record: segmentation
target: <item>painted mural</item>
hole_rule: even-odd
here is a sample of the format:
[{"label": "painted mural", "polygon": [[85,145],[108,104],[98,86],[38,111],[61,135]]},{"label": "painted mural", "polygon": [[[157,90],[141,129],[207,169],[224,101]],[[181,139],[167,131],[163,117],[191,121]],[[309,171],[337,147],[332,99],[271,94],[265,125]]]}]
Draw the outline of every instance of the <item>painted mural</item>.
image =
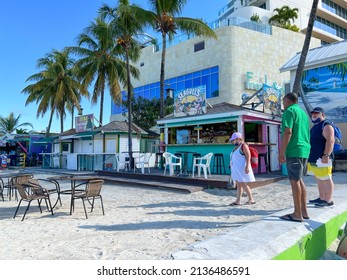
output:
[{"label": "painted mural", "polygon": [[278,88],[276,84],[272,86],[271,86],[264,84],[263,87],[263,97],[264,109],[264,113],[267,113],[272,114],[277,116],[281,116],[281,108],[282,100],[281,96],[283,95],[283,88],[279,87]]},{"label": "painted mural", "polygon": [[186,90],[176,91],[174,94],[174,117],[186,116],[195,115],[206,114],[206,86],[204,85],[199,87],[184,89]]},{"label": "painted mural", "polygon": [[[327,117],[336,123],[341,122],[347,122],[347,82],[345,79],[347,72],[347,62],[340,63],[331,65],[308,70],[304,72],[302,83],[303,89],[309,102],[312,107],[322,107],[325,111]],[[300,102],[303,107],[301,98]]]}]

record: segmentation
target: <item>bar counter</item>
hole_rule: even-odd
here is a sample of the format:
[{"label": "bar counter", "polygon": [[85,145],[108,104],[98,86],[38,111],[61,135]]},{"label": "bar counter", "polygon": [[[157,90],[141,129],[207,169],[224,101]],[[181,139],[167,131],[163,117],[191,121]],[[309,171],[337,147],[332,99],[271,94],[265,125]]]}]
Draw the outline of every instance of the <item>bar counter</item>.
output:
[{"label": "bar counter", "polygon": [[[174,154],[180,151],[185,151],[199,153],[203,156],[211,152],[215,154],[219,153],[223,154],[225,170],[226,169],[226,174],[230,174],[230,167],[229,169],[230,161],[230,154],[234,147],[233,143],[201,143],[199,144],[195,143],[190,144],[168,144],[164,145],[167,151]],[[257,149],[259,153],[263,153],[268,151],[268,146],[274,145],[276,144],[270,143],[247,142],[250,146],[253,146]],[[214,163],[214,158],[212,158],[211,167],[211,172],[215,174]],[[192,163],[192,159],[188,159],[190,164]]]}]

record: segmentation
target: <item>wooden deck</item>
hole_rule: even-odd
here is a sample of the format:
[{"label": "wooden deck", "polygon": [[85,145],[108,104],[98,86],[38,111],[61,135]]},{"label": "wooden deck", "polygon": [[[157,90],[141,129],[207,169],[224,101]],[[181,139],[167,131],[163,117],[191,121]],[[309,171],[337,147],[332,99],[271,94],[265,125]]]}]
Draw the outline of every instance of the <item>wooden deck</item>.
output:
[{"label": "wooden deck", "polygon": [[[191,193],[194,192],[200,191],[206,188],[228,188],[229,184],[229,175],[212,174],[212,178],[205,179],[204,177],[193,177],[195,178],[184,176],[172,176],[164,175],[162,170],[153,168],[150,173],[140,174],[142,173],[108,171],[97,171],[97,174],[105,180],[110,181],[127,184],[172,189]],[[256,182],[250,183],[250,187],[254,188],[264,186],[286,178],[286,177],[277,172],[270,172],[272,173],[256,175]]]}]

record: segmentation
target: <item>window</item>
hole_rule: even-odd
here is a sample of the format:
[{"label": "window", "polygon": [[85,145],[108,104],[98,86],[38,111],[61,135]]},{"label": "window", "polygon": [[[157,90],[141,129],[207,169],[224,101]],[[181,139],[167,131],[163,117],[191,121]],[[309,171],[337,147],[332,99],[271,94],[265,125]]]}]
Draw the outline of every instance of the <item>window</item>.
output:
[{"label": "window", "polygon": [[[169,78],[170,79],[165,80],[164,84],[169,85],[170,88],[174,89],[174,91],[180,91],[188,88],[201,86],[206,85],[206,99],[220,96],[219,95],[219,69],[218,65],[213,67],[204,69],[183,75],[178,76]],[[159,82],[149,84],[140,86],[134,89],[135,97],[140,96],[149,99],[155,98],[159,99],[160,95]],[[128,111],[122,105],[116,104],[112,102],[111,110],[111,114],[119,114],[123,112],[123,110]],[[126,100],[126,92],[122,90],[122,95]]]},{"label": "window", "polygon": [[246,121],[245,126],[245,142],[263,142],[261,141],[262,137],[262,126],[261,124],[251,123],[247,123]]},{"label": "window", "polygon": [[197,52],[205,49],[205,42],[204,41],[194,44],[194,52]]}]

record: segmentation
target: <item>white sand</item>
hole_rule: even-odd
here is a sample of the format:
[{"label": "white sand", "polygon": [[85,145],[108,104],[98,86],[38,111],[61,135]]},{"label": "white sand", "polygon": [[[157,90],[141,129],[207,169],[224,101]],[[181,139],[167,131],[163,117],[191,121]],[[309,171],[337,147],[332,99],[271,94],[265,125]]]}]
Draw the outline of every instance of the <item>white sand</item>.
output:
[{"label": "white sand", "polygon": [[[85,219],[81,200],[76,202],[76,208],[73,214],[69,216],[69,195],[62,196],[63,204],[54,209],[54,217],[45,210],[41,215],[35,201],[30,208],[25,220],[21,222],[23,212],[27,203],[24,202],[16,219],[11,219],[19,202],[14,200],[9,201],[6,195],[4,201],[0,201],[0,221],[1,225],[0,242],[0,260],[18,260],[22,259],[53,260],[148,260],[171,259],[171,253],[184,248],[191,244],[219,234],[287,208],[292,212],[292,202],[291,189],[287,179],[270,185],[253,189],[254,197],[257,203],[253,205],[244,205],[237,207],[229,207],[229,203],[235,200],[235,190],[215,189],[209,189],[191,194],[155,188],[122,186],[118,184],[105,184],[102,191],[106,215],[102,215],[98,200],[94,212],[89,214],[89,219]],[[317,191],[315,183],[312,177],[305,177],[308,193],[308,198],[317,198]],[[345,187],[346,183],[345,174],[337,173],[334,177],[336,188]],[[336,247],[332,247],[323,258],[328,259],[334,259]],[[53,174],[44,174],[42,169],[42,173],[36,173],[35,177],[43,179]],[[69,183],[65,182],[62,187],[68,188]],[[243,203],[248,199],[243,196]]]}]

